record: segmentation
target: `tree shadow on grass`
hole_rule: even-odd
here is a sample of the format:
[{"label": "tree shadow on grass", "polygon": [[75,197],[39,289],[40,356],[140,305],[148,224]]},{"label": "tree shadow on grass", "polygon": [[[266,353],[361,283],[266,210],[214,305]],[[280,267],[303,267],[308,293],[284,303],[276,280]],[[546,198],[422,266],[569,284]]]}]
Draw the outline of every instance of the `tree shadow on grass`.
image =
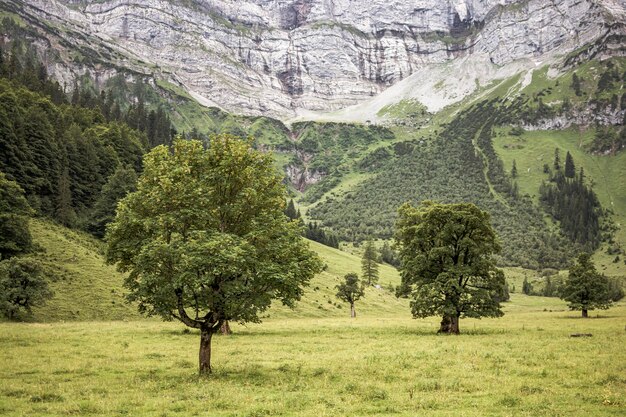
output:
[{"label": "tree shadow on grass", "polygon": [[576,320],[588,321],[586,320],[599,320],[606,319],[619,318],[622,316],[616,315],[602,315],[598,314],[594,316],[593,317],[590,313],[589,317],[583,317],[580,315],[570,315],[558,316],[554,317],[557,319]]}]

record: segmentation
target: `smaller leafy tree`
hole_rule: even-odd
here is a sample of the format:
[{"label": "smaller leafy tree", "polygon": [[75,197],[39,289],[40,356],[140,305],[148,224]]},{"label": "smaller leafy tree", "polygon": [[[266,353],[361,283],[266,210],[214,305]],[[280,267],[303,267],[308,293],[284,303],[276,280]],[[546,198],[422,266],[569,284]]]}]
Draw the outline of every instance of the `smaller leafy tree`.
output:
[{"label": "smaller leafy tree", "polygon": [[459,334],[459,318],[464,317],[499,317],[503,315],[500,302],[505,296],[505,281],[503,272],[496,267],[493,255],[501,251],[488,214],[471,203],[449,204],[439,204],[427,201],[416,207],[407,203],[400,207],[395,237],[402,263],[401,272],[402,284],[398,293],[410,293],[413,317],[443,316],[439,332]]},{"label": "smaller leafy tree", "polygon": [[22,188],[14,181],[9,180],[4,173],[0,172],[0,260],[30,252],[33,248],[32,240],[28,224],[28,219],[32,211],[25,197]]},{"label": "smaller leafy tree", "polygon": [[591,259],[591,255],[587,253],[581,253],[578,257],[575,264],[570,268],[568,277],[561,291],[561,298],[569,303],[568,306],[571,310],[582,310],[582,318],[588,318],[588,310],[599,309],[608,309],[611,305],[613,301],[609,290],[610,286],[608,278],[597,271]]},{"label": "smaller leafy tree", "polygon": [[349,273],[344,276],[344,282],[336,286],[337,290],[338,290],[336,294],[337,298],[350,304],[351,317],[354,318],[356,317],[355,302],[364,296],[364,288],[359,281],[358,275],[355,273]]},{"label": "smaller leafy tree", "polygon": [[27,257],[16,257],[0,262],[0,309],[8,319],[13,319],[20,310],[25,310],[30,313],[32,307],[42,304],[53,295],[44,276],[41,264],[35,260]]},{"label": "smaller leafy tree", "polygon": [[372,241],[368,240],[365,245],[364,252],[362,258],[362,274],[364,282],[368,285],[374,285],[378,282],[379,276],[379,269],[377,261],[377,252],[375,247]]},{"label": "smaller leafy tree", "polygon": [[527,295],[531,295],[533,289],[532,284],[528,281],[527,277],[525,277],[523,282],[522,289],[523,294]]}]

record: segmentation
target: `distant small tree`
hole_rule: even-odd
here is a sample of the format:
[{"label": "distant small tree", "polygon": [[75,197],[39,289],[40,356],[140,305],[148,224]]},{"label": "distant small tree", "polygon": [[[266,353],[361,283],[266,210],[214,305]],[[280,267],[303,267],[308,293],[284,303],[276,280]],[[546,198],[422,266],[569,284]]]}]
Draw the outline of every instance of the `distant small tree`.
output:
[{"label": "distant small tree", "polygon": [[569,178],[574,178],[576,175],[576,171],[573,159],[569,151],[566,154],[565,166],[564,171],[564,175]]},{"label": "distant small tree", "polygon": [[0,309],[8,319],[13,319],[20,309],[23,309],[30,313],[32,307],[42,304],[53,295],[44,276],[40,263],[33,259],[26,257],[16,257],[0,262]]},{"label": "distant small tree", "polygon": [[587,253],[581,253],[578,257],[575,264],[570,268],[568,278],[565,283],[561,292],[561,298],[569,303],[568,307],[572,310],[581,310],[583,319],[588,317],[588,310],[599,309],[608,309],[612,304],[611,297],[609,291],[609,281],[607,277],[597,271],[591,259],[591,255]]},{"label": "distant small tree", "polygon": [[397,255],[388,242],[384,242],[384,243],[380,250],[380,256],[382,261],[393,266],[398,267],[399,265],[399,261]]},{"label": "distant small tree", "polygon": [[361,263],[362,267],[362,274],[364,282],[368,285],[373,285],[377,283],[379,278],[379,269],[377,261],[377,252],[375,247],[372,241],[368,240],[365,245]]},{"label": "distant small tree", "polygon": [[554,155],[554,159],[553,166],[555,171],[559,171],[561,169],[560,160],[560,156],[559,149],[557,148],[555,148]]},{"label": "distant small tree", "polygon": [[518,174],[518,171],[516,166],[516,162],[517,161],[513,160],[511,171],[511,177],[513,178],[517,178]]},{"label": "distant small tree", "polygon": [[294,200],[290,199],[285,210],[285,215],[291,219],[294,220],[300,218],[299,213],[296,209],[295,207]]},{"label": "distant small tree", "polygon": [[355,273],[349,273],[344,276],[344,282],[336,286],[337,290],[338,290],[336,294],[337,298],[350,304],[351,317],[353,318],[356,317],[355,302],[361,298],[364,294],[364,288],[359,281],[358,275]]},{"label": "distant small tree", "polygon": [[70,186],[70,179],[68,167],[65,167],[58,180],[58,186],[55,216],[60,223],[67,227],[73,227],[76,223],[76,214],[72,205],[72,194]]},{"label": "distant small tree", "polygon": [[532,291],[533,288],[531,283],[530,283],[526,277],[525,277],[523,282],[522,289],[522,293],[526,295],[531,295]]},{"label": "distant small tree", "polygon": [[582,95],[581,88],[581,84],[580,79],[575,72],[574,72],[572,76],[572,82],[571,86],[577,96],[581,96]]}]

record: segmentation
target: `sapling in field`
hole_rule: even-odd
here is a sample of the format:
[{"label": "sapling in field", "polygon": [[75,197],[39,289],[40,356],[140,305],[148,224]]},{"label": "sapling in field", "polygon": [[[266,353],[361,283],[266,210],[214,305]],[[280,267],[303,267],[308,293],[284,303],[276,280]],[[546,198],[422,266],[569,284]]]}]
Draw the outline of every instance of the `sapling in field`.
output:
[{"label": "sapling in field", "polygon": [[188,326],[200,330],[199,370],[201,374],[211,373],[211,338],[226,321],[259,322],[261,313],[276,299],[291,307],[302,296],[304,287],[321,268],[321,263],[302,238],[300,226],[284,214],[286,190],[273,166],[272,156],[253,150],[250,141],[243,141],[229,135],[212,137],[209,148],[205,150],[199,141],[176,140],[171,148],[160,146],[152,150],[144,159],[144,170],[137,184],[137,191],[129,194],[120,202],[114,222],[109,225],[106,237],[108,242],[107,259],[128,275],[124,285],[129,289],[129,300],[137,302],[141,312],[168,320],[176,319]]},{"label": "sapling in field", "polygon": [[350,304],[351,317],[356,318],[355,302],[361,298],[364,294],[364,287],[359,281],[358,275],[354,273],[349,273],[344,276],[344,282],[336,286],[337,290],[336,296],[340,299]]},{"label": "sapling in field", "polygon": [[376,249],[373,242],[369,239],[365,244],[364,252],[362,258],[362,274],[364,282],[368,285],[375,285],[378,281],[379,276],[378,257]]}]

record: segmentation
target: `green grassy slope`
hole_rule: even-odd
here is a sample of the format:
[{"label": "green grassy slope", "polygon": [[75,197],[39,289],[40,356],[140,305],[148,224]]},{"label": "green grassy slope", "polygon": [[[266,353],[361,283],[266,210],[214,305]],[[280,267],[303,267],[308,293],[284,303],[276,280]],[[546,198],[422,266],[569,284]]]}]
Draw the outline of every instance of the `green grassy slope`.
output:
[{"label": "green grassy slope", "polygon": [[[122,286],[123,276],[112,266],[105,264],[103,256],[103,243],[89,236],[40,219],[32,219],[31,230],[35,242],[43,248],[36,255],[56,277],[50,284],[55,296],[43,306],[34,309],[31,320],[41,322],[68,320],[76,321],[95,320],[132,320],[140,318],[135,306],[126,302],[124,298],[125,290]],[[276,303],[265,315],[271,317],[341,317],[349,314],[349,306],[335,298],[335,287],[348,271],[360,274],[361,258],[314,242],[310,242],[311,248],[319,254],[326,266],[325,271],[315,277],[307,288],[303,298],[293,310]],[[398,272],[390,266],[380,265],[380,279],[381,289],[368,288],[365,297],[356,304],[358,314],[385,315],[408,314],[408,301],[396,299],[391,288],[400,282]]]},{"label": "green grassy slope", "polygon": [[[307,289],[303,298],[293,310],[277,305],[272,306],[269,312],[269,317],[338,317],[349,316],[349,305],[340,301],[335,297],[336,287],[348,272],[361,273],[361,258],[314,242],[310,242],[311,248],[320,256],[327,267],[324,272],[315,277]],[[409,315],[408,300],[400,300],[395,297],[393,287],[399,285],[400,279],[397,269],[386,265],[380,265],[379,272],[379,281],[380,289],[372,287],[367,288],[364,298],[356,302],[357,315],[380,316],[386,316]]]},{"label": "green grassy slope", "polygon": [[124,291],[122,287],[123,277],[114,267],[105,264],[103,256],[103,244],[86,234],[73,231],[46,221],[36,219],[31,221],[31,231],[34,241],[43,248],[43,252],[35,254],[45,265],[56,271],[57,278],[50,284],[55,296],[44,305],[34,309],[33,319],[37,321],[84,320],[111,320],[136,319],[140,317],[135,307],[124,301]]},{"label": "green grassy slope", "polygon": [[[577,128],[561,131],[538,131],[526,132],[520,136],[507,135],[507,130],[502,130],[494,140],[494,147],[503,161],[506,170],[510,171],[514,159],[518,170],[518,183],[521,193],[530,195],[538,202],[538,189],[542,181],[548,179],[548,175],[543,173],[543,165],[547,164],[552,167],[555,148],[559,148],[562,161],[568,150],[572,155],[577,168],[583,167],[588,183],[591,183],[603,207],[611,209],[614,213],[612,217],[618,227],[615,238],[623,247],[626,243],[626,179],[626,152],[622,151],[615,156],[608,156],[589,154],[584,148],[594,133],[593,128],[581,133]],[[626,275],[626,266],[622,261],[613,263],[615,255],[606,255],[606,244],[597,252],[596,259],[603,271],[611,275]]]}]

